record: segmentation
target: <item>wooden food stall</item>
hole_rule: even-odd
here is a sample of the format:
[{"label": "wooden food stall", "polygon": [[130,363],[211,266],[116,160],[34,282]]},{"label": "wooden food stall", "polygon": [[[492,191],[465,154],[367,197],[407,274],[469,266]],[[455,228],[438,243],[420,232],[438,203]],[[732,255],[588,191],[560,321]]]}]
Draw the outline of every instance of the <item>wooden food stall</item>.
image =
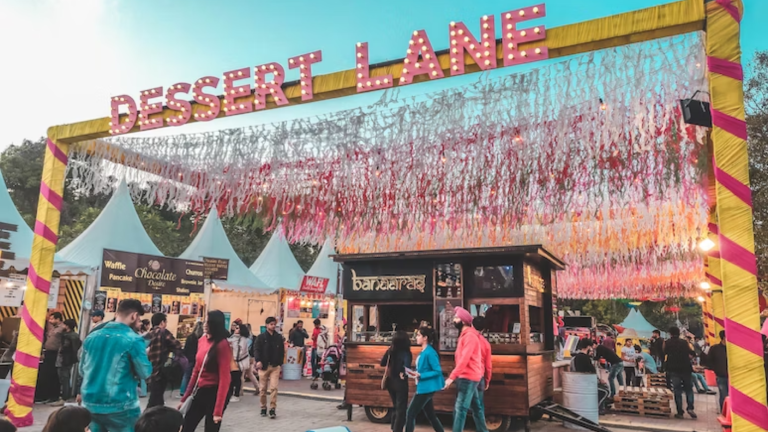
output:
[{"label": "wooden food stall", "polygon": [[[438,331],[438,345],[443,371],[447,378],[454,366],[454,355],[458,334],[452,323],[454,306],[462,306],[476,316],[484,316],[486,320],[486,337],[492,345],[493,374],[490,386],[485,398],[487,423],[490,430],[506,430],[512,419],[529,417],[530,408],[552,396],[554,338],[552,312],[552,294],[556,284],[555,272],[564,268],[564,263],[539,245],[348,255],[338,255],[333,258],[343,265],[343,292],[348,304],[348,326],[346,400],[348,404],[364,406],[369,420],[376,422],[387,422],[392,405],[388,392],[379,389],[384,370],[380,363],[395,330],[406,330],[411,336],[422,322],[427,322]],[[435,408],[442,412],[452,412],[457,391],[454,386],[449,390],[435,395]],[[415,392],[415,384],[411,383],[411,393]],[[419,353],[414,346],[414,360]]]}]

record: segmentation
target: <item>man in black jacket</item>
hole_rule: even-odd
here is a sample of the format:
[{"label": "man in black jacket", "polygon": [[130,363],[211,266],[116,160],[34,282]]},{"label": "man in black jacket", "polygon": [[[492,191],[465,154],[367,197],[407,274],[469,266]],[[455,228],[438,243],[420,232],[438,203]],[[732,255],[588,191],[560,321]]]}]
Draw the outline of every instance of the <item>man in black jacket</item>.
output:
[{"label": "man in black jacket", "polygon": [[707,356],[707,367],[715,373],[718,387],[720,409],[722,410],[725,398],[729,395],[729,383],[727,365],[727,355],[725,331],[721,330],[719,334],[720,338],[720,343],[711,347]]},{"label": "man in black jacket", "polygon": [[649,349],[649,352],[656,362],[659,369],[659,371],[664,371],[663,367],[664,359],[664,341],[659,330],[654,330],[653,333]]},{"label": "man in black jacket", "polygon": [[610,398],[613,398],[616,394],[616,389],[614,380],[618,378],[619,385],[624,387],[624,366],[623,362],[616,352],[602,344],[598,344],[598,340],[592,340],[593,353],[596,360],[604,359],[609,366],[608,384],[610,389]]},{"label": "man in black jacket", "polygon": [[254,344],[254,353],[255,367],[258,371],[259,376],[260,388],[261,416],[266,418],[267,414],[267,404],[268,396],[271,395],[269,417],[272,419],[276,418],[276,410],[279,379],[285,353],[284,340],[283,336],[276,330],[276,320],[273,316],[266,319],[266,331],[258,336]]},{"label": "man in black jacket", "polygon": [[674,326],[669,329],[670,339],[667,340],[664,346],[664,351],[666,355],[666,370],[673,388],[677,411],[676,418],[683,418],[683,412],[682,393],[685,392],[687,403],[687,413],[696,420],[697,416],[694,410],[694,399],[692,375],[693,371],[692,362],[692,357],[696,355],[691,345],[685,340],[680,338],[680,329]]}]

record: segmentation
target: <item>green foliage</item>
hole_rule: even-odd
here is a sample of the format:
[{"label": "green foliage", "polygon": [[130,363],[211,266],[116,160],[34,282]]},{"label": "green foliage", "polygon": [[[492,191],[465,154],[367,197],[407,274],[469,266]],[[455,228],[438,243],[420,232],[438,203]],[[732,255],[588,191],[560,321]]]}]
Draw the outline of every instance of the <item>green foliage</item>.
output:
[{"label": "green foliage", "polygon": [[746,118],[748,129],[748,147],[750,158],[750,185],[752,190],[755,245],[758,267],[758,278],[763,289],[768,288],[768,51],[759,51],[755,55],[745,82],[745,92]]}]

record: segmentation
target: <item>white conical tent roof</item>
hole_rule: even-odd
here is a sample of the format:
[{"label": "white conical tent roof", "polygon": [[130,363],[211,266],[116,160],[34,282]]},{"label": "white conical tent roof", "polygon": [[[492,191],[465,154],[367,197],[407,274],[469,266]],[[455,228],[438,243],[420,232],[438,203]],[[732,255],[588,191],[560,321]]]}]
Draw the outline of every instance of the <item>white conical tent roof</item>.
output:
[{"label": "white conical tent roof", "polygon": [[250,271],[263,281],[271,288],[278,288],[299,289],[304,273],[294,256],[285,238],[282,228],[280,226],[272,236],[265,248],[250,268]]},{"label": "white conical tent roof", "polygon": [[216,285],[223,288],[244,291],[267,291],[268,285],[251,272],[238,256],[227,237],[215,207],[210,212],[207,219],[191,244],[178,258],[193,260],[201,260],[205,257],[229,260],[228,279],[224,281],[216,281]]},{"label": "white conical tent roof", "polygon": [[61,257],[69,261],[96,268],[101,265],[103,254],[103,249],[110,249],[120,251],[151,255],[164,256],[152,241],[146,232],[133,205],[127,185],[124,180],[119,184],[112,197],[99,216],[83,233],[58,253]]},{"label": "white conical tent roof", "polygon": [[326,291],[327,294],[337,294],[338,276],[340,265],[334,261],[330,256],[336,253],[332,243],[329,238],[323,245],[318,256],[310,269],[306,275],[330,279]]},{"label": "white conical tent roof", "polygon": [[[6,269],[13,267],[17,271],[21,271],[27,268],[29,264],[34,236],[33,232],[21,215],[12,200],[1,172],[0,173],[0,222],[18,226],[16,232],[11,232],[8,241],[11,245],[10,252],[15,254],[15,260],[4,260]],[[60,255],[56,254],[54,260],[54,269],[60,273],[76,273],[87,272],[88,268],[68,262],[62,259]]]},{"label": "white conical tent roof", "polygon": [[631,329],[635,331],[639,337],[650,338],[653,332],[656,328],[646,320],[642,314],[636,309],[632,308],[623,322],[619,325],[627,330]]}]

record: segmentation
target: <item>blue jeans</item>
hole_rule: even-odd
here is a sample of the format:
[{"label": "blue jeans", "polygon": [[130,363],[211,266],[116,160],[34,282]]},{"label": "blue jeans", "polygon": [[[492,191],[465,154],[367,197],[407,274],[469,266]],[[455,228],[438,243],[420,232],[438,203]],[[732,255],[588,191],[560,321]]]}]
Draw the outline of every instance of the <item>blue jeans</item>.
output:
[{"label": "blue jeans", "polygon": [[463,432],[466,421],[467,413],[476,397],[478,390],[479,382],[471,381],[467,379],[459,378],[456,382],[458,389],[454,412],[453,428],[453,432]]},{"label": "blue jeans", "polygon": [[478,432],[489,432],[485,421],[484,398],[484,393],[486,386],[485,380],[483,377],[478,385],[476,394],[472,401],[471,408],[473,414],[473,418]]},{"label": "blue jeans", "polygon": [[694,411],[694,403],[693,382],[692,373],[686,373],[668,372],[672,385],[677,412],[679,414],[683,414],[682,393],[686,394],[687,409],[690,411]]},{"label": "blue jeans", "polygon": [[131,410],[107,414],[92,414],[92,421],[90,425],[91,432],[134,432],[134,426],[141,414],[141,410],[137,408]]},{"label": "blue jeans", "polygon": [[[184,373],[181,384],[180,389],[180,395],[184,395],[186,391],[187,386],[191,378],[191,375],[195,365],[194,363],[190,363]],[[256,386],[255,382],[253,385]]]},{"label": "blue jeans", "polygon": [[705,379],[703,374],[697,373],[693,373],[693,382],[698,392],[699,391],[704,391],[709,392],[710,390]]},{"label": "blue jeans", "polygon": [[610,389],[610,398],[614,397],[616,394],[616,389],[614,379],[618,379],[619,385],[624,387],[624,367],[623,363],[619,363],[611,366],[609,370],[608,381]]},{"label": "blue jeans", "polygon": [[724,402],[725,398],[729,396],[729,381],[728,377],[716,377],[717,387],[718,385],[719,401],[720,411],[722,412]]}]

